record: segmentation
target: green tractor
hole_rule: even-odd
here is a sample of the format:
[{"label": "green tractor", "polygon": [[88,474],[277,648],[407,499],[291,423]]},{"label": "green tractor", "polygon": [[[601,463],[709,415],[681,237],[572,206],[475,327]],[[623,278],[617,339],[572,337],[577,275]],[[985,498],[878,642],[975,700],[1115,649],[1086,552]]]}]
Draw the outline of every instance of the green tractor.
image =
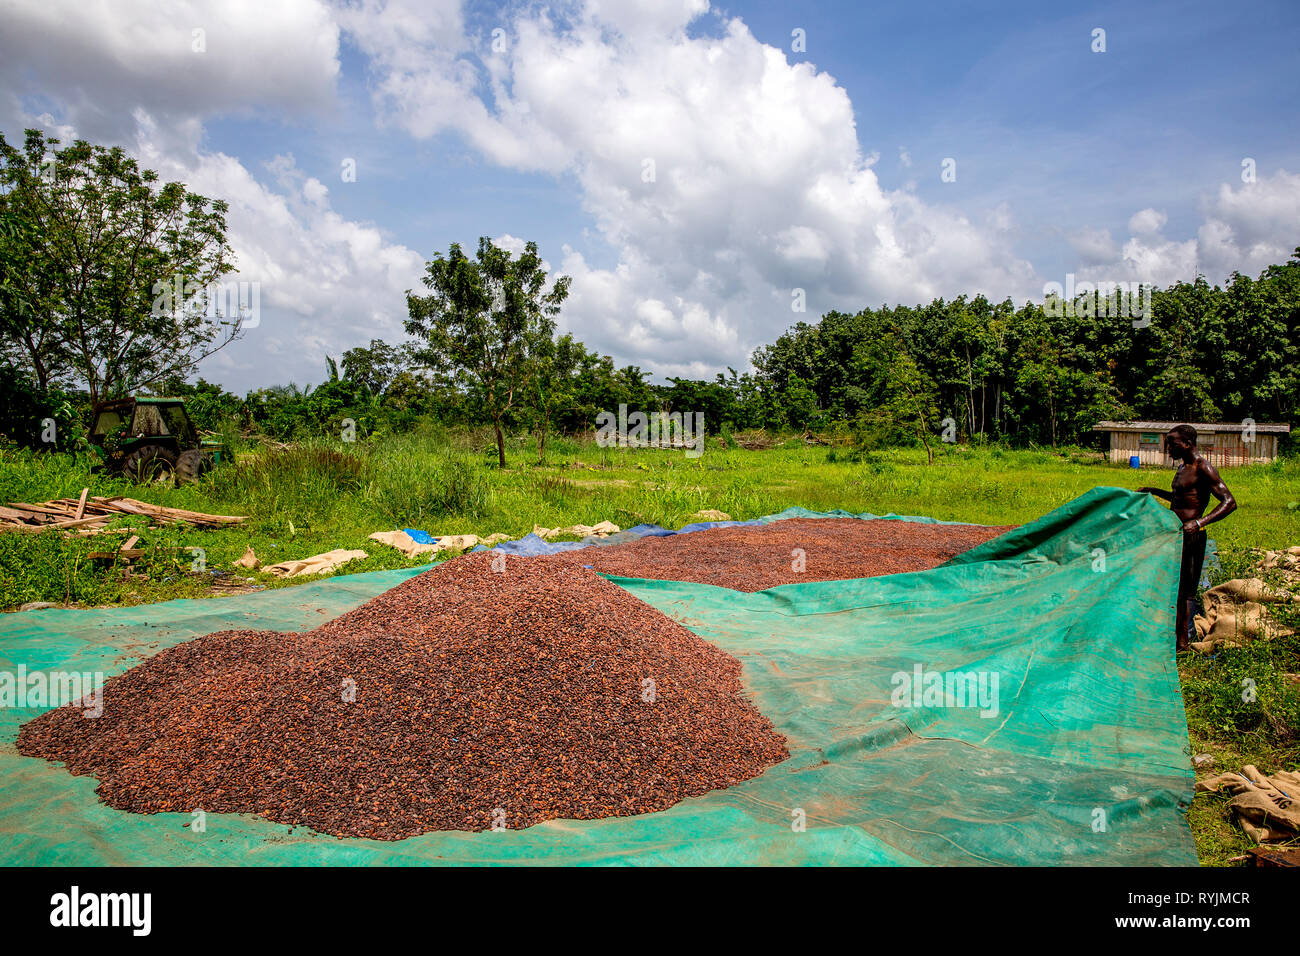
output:
[{"label": "green tractor", "polygon": [[229,452],[223,442],[200,438],[185,409],[183,399],[140,396],[101,403],[95,407],[89,440],[102,459],[97,469],[126,476],[136,482],[146,482],[172,476],[179,485],[193,481],[216,464],[229,459]]}]

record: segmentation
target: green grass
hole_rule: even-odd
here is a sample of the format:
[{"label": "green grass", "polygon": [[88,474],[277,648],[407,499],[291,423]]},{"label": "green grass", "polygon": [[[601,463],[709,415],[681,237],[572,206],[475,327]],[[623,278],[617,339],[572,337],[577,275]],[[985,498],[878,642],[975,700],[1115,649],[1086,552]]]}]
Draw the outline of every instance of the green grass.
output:
[{"label": "green grass", "polygon": [[[243,525],[211,532],[182,526],[149,530],[142,519],[122,518],[119,534],[73,537],[52,533],[0,533],[0,594],[6,610],[36,600],[85,605],[129,604],[210,595],[210,575],[194,570],[200,556],[208,569],[225,569],[251,545],[264,565],[339,548],[367,550],[369,557],[344,566],[342,574],[421,564],[366,538],[371,532],[412,526],[435,534],[524,535],[534,528],[610,520],[625,528],[645,521],[678,528],[702,509],[717,509],[744,520],[798,505],[817,510],[912,514],[987,524],[1024,524],[1098,485],[1167,487],[1172,473],[1111,465],[1095,452],[940,446],[932,467],[921,449],[874,453],[851,462],[840,452],[794,439],[767,451],[750,451],[713,444],[701,458],[670,451],[600,448],[590,441],[552,439],[546,466],[538,466],[532,444],[521,439],[509,443],[510,468],[497,469],[490,433],[433,428],[366,444],[319,441],[276,450],[254,447],[238,449],[238,466],[219,469],[191,487],[139,486],[90,474],[89,459],[0,449],[0,501],[37,501],[76,496],[88,485],[93,495],[122,494],[173,507],[248,517]],[[1189,652],[1179,657],[1192,751],[1216,756],[1216,772],[1254,763],[1265,772],[1297,768],[1300,694],[1286,675],[1300,672],[1300,642],[1293,638],[1205,655]],[[1239,511],[1210,529],[1224,563],[1220,579],[1241,575],[1251,564],[1251,550],[1300,544],[1300,459],[1228,470],[1224,476],[1239,501]],[[1202,863],[1222,866],[1250,844],[1228,815],[1225,797],[1199,795],[1188,813]],[[130,580],[88,558],[132,532],[150,552]],[[257,572],[237,572],[269,588],[297,584]],[[1241,680],[1254,680],[1256,700],[1241,700]]]}]

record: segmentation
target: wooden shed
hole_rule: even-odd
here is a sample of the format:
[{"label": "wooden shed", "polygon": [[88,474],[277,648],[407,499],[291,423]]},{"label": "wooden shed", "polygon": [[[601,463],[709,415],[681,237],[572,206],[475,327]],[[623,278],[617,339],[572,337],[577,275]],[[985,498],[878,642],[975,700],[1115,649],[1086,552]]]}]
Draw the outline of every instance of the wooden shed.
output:
[{"label": "wooden shed", "polygon": [[[1280,435],[1290,433],[1290,424],[1255,424],[1249,427],[1240,422],[1228,423],[1187,423],[1196,429],[1198,452],[1217,468],[1271,462],[1277,458]],[[1141,465],[1173,467],[1173,463],[1164,449],[1164,436],[1174,426],[1183,423],[1142,421],[1132,422],[1102,421],[1093,426],[1093,430],[1108,432],[1110,437],[1110,461],[1117,463],[1128,463],[1132,455],[1138,456]]]}]

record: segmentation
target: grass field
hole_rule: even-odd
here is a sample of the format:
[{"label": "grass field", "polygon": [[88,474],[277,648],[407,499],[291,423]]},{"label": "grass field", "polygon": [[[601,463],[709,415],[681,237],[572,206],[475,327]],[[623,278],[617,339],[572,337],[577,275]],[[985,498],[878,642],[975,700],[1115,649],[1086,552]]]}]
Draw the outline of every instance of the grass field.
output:
[{"label": "grass field", "polygon": [[[624,528],[645,521],[678,528],[702,509],[717,509],[743,520],[798,505],[817,510],[912,514],[987,524],[1023,524],[1099,485],[1168,487],[1172,472],[1111,466],[1099,453],[1080,449],[1036,450],[942,446],[932,467],[921,450],[895,450],[852,462],[836,451],[794,440],[762,452],[712,446],[699,458],[662,450],[601,449],[590,441],[552,440],[544,467],[530,444],[517,440],[510,449],[511,468],[499,470],[487,435],[432,428],[370,444],[318,443],[279,449],[249,447],[239,450],[237,467],[221,468],[191,487],[140,486],[92,475],[88,458],[0,450],[0,502],[75,497],[87,485],[95,495],[123,494],[164,505],[248,517],[245,525],[217,531],[147,529],[140,519],[124,518],[113,526],[120,535],[139,534],[150,553],[130,580],[88,558],[91,551],[111,549],[114,535],[66,537],[55,532],[0,534],[0,592],[5,610],[33,601],[93,605],[129,604],[212,594],[210,571],[225,569],[251,545],[264,565],[343,547],[366,550],[370,557],[345,566],[346,574],[418,564],[366,538],[371,532],[412,526],[436,534],[505,532],[514,538],[533,528],[610,520]],[[1179,656],[1193,752],[1213,754],[1220,771],[1252,762],[1265,771],[1300,768],[1300,691],[1288,676],[1300,671],[1300,638],[1288,638],[1206,657],[1194,652]],[[1252,549],[1300,545],[1300,460],[1228,470],[1225,477],[1241,505],[1235,514],[1209,531],[1219,547],[1225,580],[1249,567]],[[1198,796],[1188,815],[1203,864],[1221,864],[1244,852],[1250,843],[1227,815],[1226,798]],[[1259,699],[1248,704],[1239,699],[1242,673],[1256,679]],[[255,572],[240,572],[263,587],[292,586],[288,582]]]}]

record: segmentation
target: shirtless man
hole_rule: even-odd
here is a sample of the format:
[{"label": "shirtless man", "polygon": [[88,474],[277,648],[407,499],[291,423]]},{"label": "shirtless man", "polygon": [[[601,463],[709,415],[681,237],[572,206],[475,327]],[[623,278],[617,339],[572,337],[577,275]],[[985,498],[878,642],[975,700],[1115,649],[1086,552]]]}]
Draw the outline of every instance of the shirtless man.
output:
[{"label": "shirtless man", "polygon": [[[1171,509],[1183,522],[1182,562],[1177,603],[1176,649],[1185,649],[1190,642],[1192,614],[1202,570],[1206,546],[1205,526],[1225,517],[1237,508],[1236,501],[1214,466],[1196,452],[1197,435],[1193,427],[1183,424],[1170,429],[1164,438],[1167,453],[1178,463],[1170,493],[1149,486],[1137,489],[1171,502]],[[1220,503],[1207,515],[1203,515],[1212,495]]]}]

